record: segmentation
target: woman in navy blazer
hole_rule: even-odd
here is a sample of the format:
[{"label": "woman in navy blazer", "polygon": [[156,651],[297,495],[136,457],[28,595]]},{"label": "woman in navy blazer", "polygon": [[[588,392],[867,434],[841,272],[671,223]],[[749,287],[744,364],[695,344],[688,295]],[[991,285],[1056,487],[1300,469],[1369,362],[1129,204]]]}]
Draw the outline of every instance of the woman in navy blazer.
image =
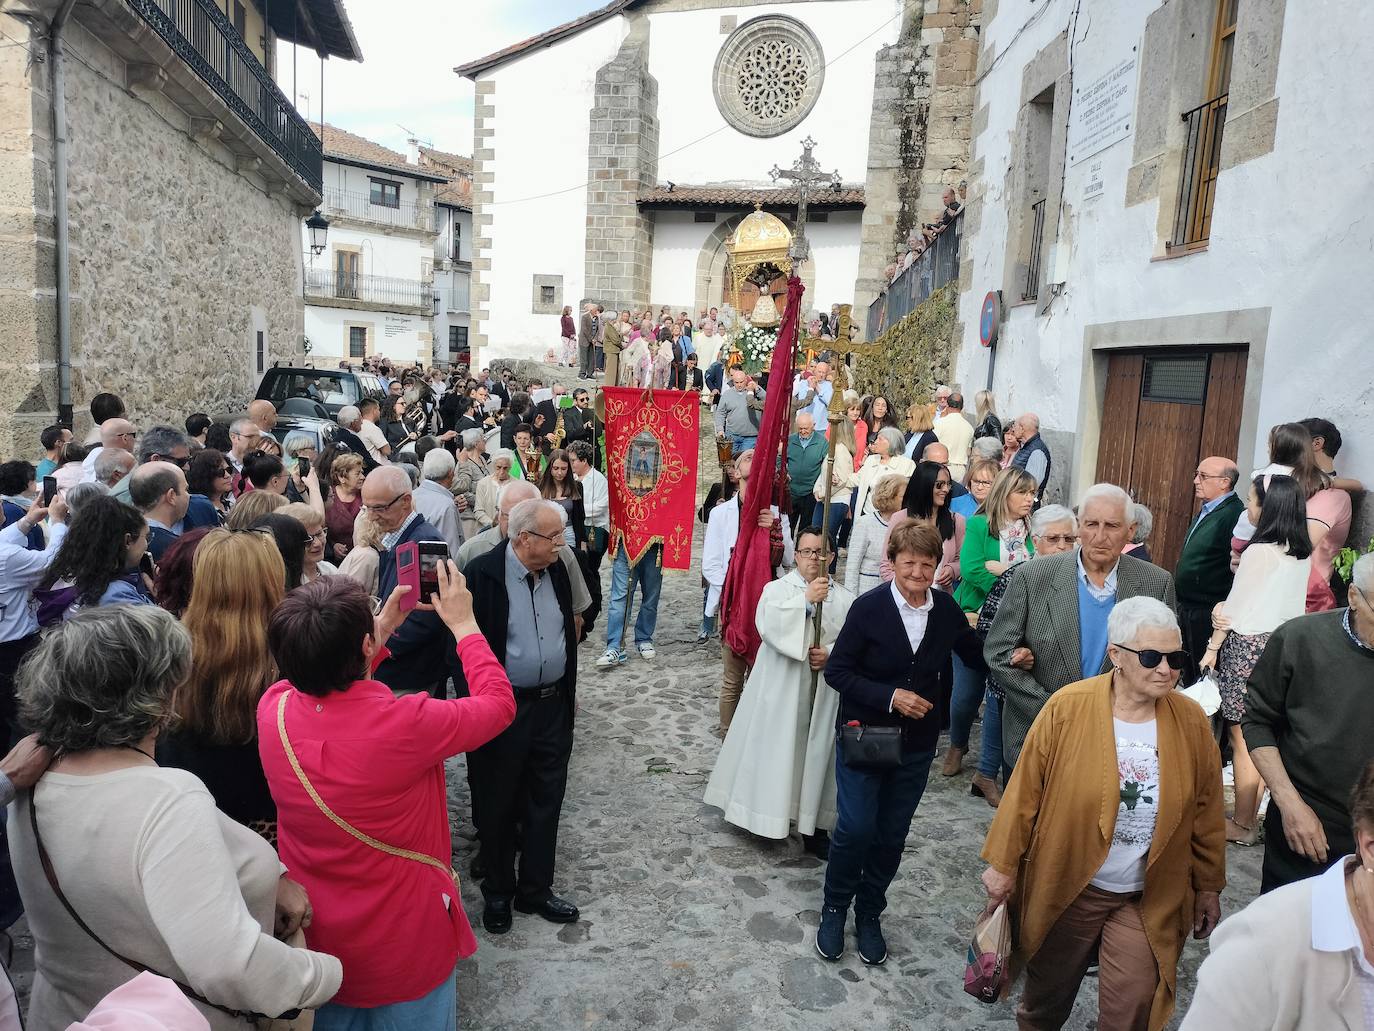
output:
[{"label": "woman in navy blazer", "polygon": [[971,668],[986,671],[980,643],[956,601],[947,593],[932,589],[935,570],[943,554],[943,541],[934,526],[910,522],[891,531],[887,554],[894,567],[894,579],[856,599],[826,663],[825,679],[841,695],[837,729],[851,723],[901,728],[901,763],[886,767],[853,766],[847,763],[842,740],[836,746],[837,822],[832,833],[821,918],[815,946],[822,957],[833,962],[843,954],[846,913],[853,902],[859,956],[868,965],[882,964],[888,955],[879,919],[887,904],[886,891],[897,871],[913,816],[924,790],[940,731],[948,722],[952,681],[951,652]]}]

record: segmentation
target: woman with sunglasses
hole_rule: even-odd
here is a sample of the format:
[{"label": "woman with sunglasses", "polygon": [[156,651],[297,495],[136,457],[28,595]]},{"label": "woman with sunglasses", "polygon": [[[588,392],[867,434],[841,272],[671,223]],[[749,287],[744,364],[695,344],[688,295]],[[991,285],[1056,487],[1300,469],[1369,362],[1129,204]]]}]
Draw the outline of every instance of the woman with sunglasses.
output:
[{"label": "woman with sunglasses", "polygon": [[1054,691],[1030,730],[983,849],[988,912],[1006,902],[1016,929],[1012,974],[1023,965],[1028,976],[1016,1016],[1020,1027],[1060,1027],[1068,1019],[1083,976],[1096,953],[1100,964],[1098,1027],[1155,1031],[1167,1024],[1174,1005],[1178,959],[1189,928],[1196,939],[1206,939],[1220,919],[1219,893],[1225,884],[1225,837],[1219,754],[1201,708],[1174,690],[1187,659],[1175,613],[1160,600],[1139,596],[1118,601],[1107,620],[1111,671]]},{"label": "woman with sunglasses", "polygon": [[227,520],[233,505],[233,470],[223,453],[213,448],[205,448],[192,457],[186,471],[188,491],[194,497],[204,497],[214,511],[218,525],[223,525]]},{"label": "woman with sunglasses", "polygon": [[1258,808],[1265,786],[1249,754],[1241,728],[1246,706],[1246,685],[1273,631],[1286,621],[1304,614],[1312,555],[1302,486],[1293,477],[1274,475],[1265,485],[1265,477],[1257,477],[1250,486],[1246,511],[1257,531],[1243,552],[1228,598],[1213,609],[1213,633],[1198,666],[1213,672],[1221,698],[1221,715],[1226,722],[1232,745],[1235,798],[1234,817],[1227,819],[1226,840],[1249,846],[1259,841]]},{"label": "woman with sunglasses", "polygon": [[279,510],[280,514],[296,519],[303,527],[306,541],[300,583],[308,583],[322,575],[338,575],[339,567],[325,559],[327,532],[324,517],[310,506],[299,503],[291,503]]}]

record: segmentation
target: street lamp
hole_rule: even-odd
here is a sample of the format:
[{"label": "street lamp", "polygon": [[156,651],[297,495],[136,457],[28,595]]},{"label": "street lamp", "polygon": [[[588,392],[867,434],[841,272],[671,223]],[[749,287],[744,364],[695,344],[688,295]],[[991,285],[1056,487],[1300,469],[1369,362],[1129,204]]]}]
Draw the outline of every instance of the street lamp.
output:
[{"label": "street lamp", "polygon": [[327,233],[330,223],[317,208],[310,217],[305,221],[305,225],[309,232],[310,240],[310,249],[313,256],[319,256],[326,248],[326,241]]}]

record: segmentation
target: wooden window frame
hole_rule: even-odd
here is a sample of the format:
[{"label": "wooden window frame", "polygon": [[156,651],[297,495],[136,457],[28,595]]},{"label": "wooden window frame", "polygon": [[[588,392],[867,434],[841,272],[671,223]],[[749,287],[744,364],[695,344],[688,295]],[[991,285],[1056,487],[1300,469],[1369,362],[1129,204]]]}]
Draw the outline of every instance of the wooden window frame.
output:
[{"label": "wooden window frame", "polygon": [[[368,326],[348,323],[345,327],[346,331],[346,344],[349,360],[369,357],[369,342],[370,334]],[[355,331],[361,331],[362,335],[363,351],[362,355],[353,355],[353,338]]]},{"label": "wooden window frame", "polygon": [[[369,200],[372,205],[396,209],[400,207],[401,182],[370,176]],[[394,191],[394,196],[389,196],[388,191]]]}]

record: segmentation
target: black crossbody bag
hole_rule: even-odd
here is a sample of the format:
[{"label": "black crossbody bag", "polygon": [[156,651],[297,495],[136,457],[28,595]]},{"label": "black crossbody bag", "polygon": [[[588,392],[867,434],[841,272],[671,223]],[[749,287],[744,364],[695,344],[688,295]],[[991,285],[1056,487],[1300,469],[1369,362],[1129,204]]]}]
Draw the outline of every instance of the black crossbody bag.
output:
[{"label": "black crossbody bag", "polygon": [[844,763],[857,768],[895,768],[902,764],[902,728],[898,726],[871,726],[861,725],[842,725],[840,735]]}]

